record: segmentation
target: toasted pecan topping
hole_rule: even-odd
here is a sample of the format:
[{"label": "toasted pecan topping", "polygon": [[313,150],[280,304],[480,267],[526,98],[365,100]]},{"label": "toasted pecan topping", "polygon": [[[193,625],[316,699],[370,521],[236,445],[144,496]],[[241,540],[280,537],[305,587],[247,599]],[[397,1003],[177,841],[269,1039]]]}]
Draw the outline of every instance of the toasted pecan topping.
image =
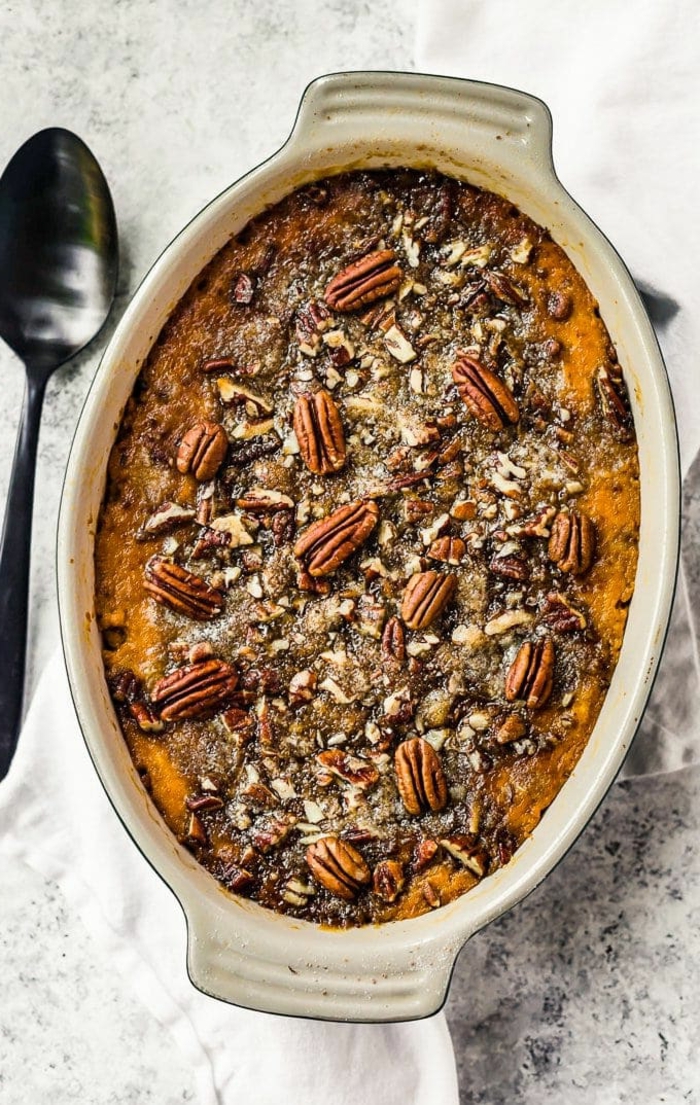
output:
[{"label": "toasted pecan topping", "polygon": [[632,440],[634,436],[632,415],[627,387],[619,364],[615,362],[601,366],[595,376],[595,385],[599,401],[604,413],[622,441],[628,442]]},{"label": "toasted pecan topping", "polygon": [[596,533],[594,523],[586,514],[571,511],[558,513],[552,525],[548,546],[548,556],[562,571],[576,575],[584,574],[593,564],[596,547]]},{"label": "toasted pecan topping", "polygon": [[312,473],[325,475],[339,471],[345,464],[346,450],[343,426],[337,406],[328,392],[320,389],[316,394],[299,396],[295,404],[293,415],[293,425],[304,462]]},{"label": "toasted pecan topping", "polygon": [[222,425],[207,421],[202,421],[191,427],[183,437],[178,450],[176,461],[177,470],[183,474],[191,473],[200,483],[214,478],[228,451],[228,438]]},{"label": "toasted pecan topping", "polygon": [[419,737],[402,742],[395,753],[395,768],[397,784],[402,801],[409,814],[418,815],[426,810],[439,811],[446,805],[448,796],[446,779],[439,756],[428,742]]},{"label": "toasted pecan topping", "polygon": [[453,596],[457,585],[456,576],[429,570],[429,571],[417,573],[412,576],[405,590],[401,608],[401,616],[408,627],[414,629],[423,629],[430,625],[443,611]]},{"label": "toasted pecan topping", "polygon": [[535,642],[529,641],[523,642],[509,670],[505,685],[505,696],[507,701],[524,700],[530,709],[538,709],[544,706],[552,693],[555,662],[555,649],[550,637]]},{"label": "toasted pecan topping", "polygon": [[209,718],[220,712],[228,703],[236,688],[239,679],[235,669],[228,664],[217,659],[211,659],[199,663],[179,668],[160,680],[153,689],[152,700],[164,721]]},{"label": "toasted pecan topping", "polygon": [[341,508],[310,526],[297,541],[294,547],[295,556],[306,563],[308,573],[313,577],[325,576],[333,572],[367,540],[379,518],[379,507],[372,500],[355,502]]},{"label": "toasted pecan topping", "polygon": [[194,619],[203,621],[213,619],[223,611],[224,597],[222,592],[208,584],[205,580],[166,558],[155,556],[148,561],[145,570],[144,588],[156,601],[177,612],[182,613]]},{"label": "toasted pecan topping", "polygon": [[344,312],[353,311],[390,295],[399,288],[403,274],[396,261],[396,256],[393,250],[387,249],[370,253],[348,266],[333,278],[327,287],[324,298],[327,304],[336,311]]},{"label": "toasted pecan topping", "polygon": [[362,855],[350,844],[336,837],[331,836],[320,839],[308,846],[306,853],[306,861],[314,877],[322,886],[333,894],[351,902],[355,898],[362,888],[371,882],[371,872]]},{"label": "toasted pecan topping", "polygon": [[519,410],[511,392],[498,376],[475,358],[465,353],[460,353],[457,360],[452,367],[452,377],[462,398],[470,413],[484,425],[495,432],[502,429],[509,423],[517,423],[519,419]]}]

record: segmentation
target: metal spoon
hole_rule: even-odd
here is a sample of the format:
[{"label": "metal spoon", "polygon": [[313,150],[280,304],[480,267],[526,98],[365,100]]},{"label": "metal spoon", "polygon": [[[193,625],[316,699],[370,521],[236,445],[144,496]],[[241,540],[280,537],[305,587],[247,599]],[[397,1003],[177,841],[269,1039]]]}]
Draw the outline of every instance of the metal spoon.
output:
[{"label": "metal spoon", "polygon": [[59,127],[39,131],[18,150],[0,179],[0,335],[25,364],[27,376],[24,406],[19,428],[0,550],[0,779],[6,774],[15,748],[21,723],[26,647],[31,526],[37,443],[44,391],[50,374],[84,347],[102,328],[115,296],[118,263],[117,230],[113,203],[104,175],[90,150],[76,135]]}]

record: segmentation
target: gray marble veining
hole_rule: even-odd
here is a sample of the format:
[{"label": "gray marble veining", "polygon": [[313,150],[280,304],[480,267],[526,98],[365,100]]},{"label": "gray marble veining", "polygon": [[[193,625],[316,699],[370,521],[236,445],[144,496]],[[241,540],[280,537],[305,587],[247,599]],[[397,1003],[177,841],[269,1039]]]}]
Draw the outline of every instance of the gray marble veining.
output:
[{"label": "gray marble veining", "polygon": [[[471,940],[460,957],[447,1007],[458,1059],[463,1105],[600,1105],[700,1102],[697,1056],[700,1016],[700,851],[698,847],[699,769],[617,785],[574,850],[529,900]],[[112,184],[122,239],[120,294],[112,328],[139,280],[166,243],[207,200],[281,143],[289,130],[303,86],[321,71],[346,68],[412,68],[414,9],[411,0],[278,0],[237,0],[225,5],[192,0],[98,0],[87,6],[75,0],[31,1],[0,6],[0,75],[2,82],[0,160],[3,164],[25,138],[45,125],[73,128],[92,146]],[[170,1037],[151,1020],[54,887],[19,863],[3,864],[0,880],[0,1099],[4,1105],[133,1105],[175,1105],[196,1099],[192,1079]],[[53,542],[60,485],[76,417],[105,340],[60,373],[49,389],[41,439],[34,535],[31,684],[55,641]],[[21,388],[20,368],[0,345],[0,501],[4,501]],[[700,538],[700,470],[687,493],[688,524]],[[695,561],[686,567],[692,612],[700,598],[700,572]]]}]

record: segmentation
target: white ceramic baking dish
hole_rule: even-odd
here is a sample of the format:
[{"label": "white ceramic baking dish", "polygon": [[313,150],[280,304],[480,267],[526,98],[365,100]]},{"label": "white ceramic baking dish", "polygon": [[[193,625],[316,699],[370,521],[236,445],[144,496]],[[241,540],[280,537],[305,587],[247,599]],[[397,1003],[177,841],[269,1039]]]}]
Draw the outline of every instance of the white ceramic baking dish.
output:
[{"label": "white ceramic baking dish", "polygon": [[[525,94],[499,86],[416,74],[350,73],[321,77],[305,91],[291,135],[280,151],[220,195],[189,224],[159,258],[137,292],[106,351],[80,419],[65,481],[58,536],[58,581],[63,642],[74,702],[91,757],[116,811],[133,840],[179,900],[187,919],[189,974],[194,985],[210,995],[259,1010],[341,1020],[383,1021],[418,1018],[434,1013],[444,1001],[456,956],[467,939],[533,889],[572,845],[610,786],[628,749],[650,691],[670,613],[677,563],[679,512],[677,441],[671,396],[656,338],[628,271],[612,246],[563,188],[555,175],[551,151],[551,119],[545,104]],[[597,298],[630,387],[640,453],[642,516],[637,582],[620,660],[596,727],[576,769],[532,835],[508,864],[453,903],[417,919],[336,932],[285,917],[230,895],[180,846],[157,814],[132,765],[105,684],[93,603],[93,546],[108,457],[124,407],[142,363],[171,310],[203,266],[256,213],[305,182],[349,167],[430,166],[506,195],[563,245]]]}]

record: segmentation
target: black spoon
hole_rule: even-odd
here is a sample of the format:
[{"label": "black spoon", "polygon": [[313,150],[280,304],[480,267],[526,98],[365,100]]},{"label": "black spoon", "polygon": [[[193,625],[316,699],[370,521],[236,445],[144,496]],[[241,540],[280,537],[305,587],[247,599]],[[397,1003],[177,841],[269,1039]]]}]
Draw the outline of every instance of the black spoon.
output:
[{"label": "black spoon", "polygon": [[25,364],[27,377],[24,404],[17,440],[0,550],[0,776],[6,775],[15,747],[21,722],[25,666],[31,526],[37,444],[44,390],[51,373],[87,345],[104,324],[115,296],[118,264],[117,231],[113,203],[104,175],[90,150],[76,135],[59,127],[39,131],[18,150],[0,179],[0,335]]}]

